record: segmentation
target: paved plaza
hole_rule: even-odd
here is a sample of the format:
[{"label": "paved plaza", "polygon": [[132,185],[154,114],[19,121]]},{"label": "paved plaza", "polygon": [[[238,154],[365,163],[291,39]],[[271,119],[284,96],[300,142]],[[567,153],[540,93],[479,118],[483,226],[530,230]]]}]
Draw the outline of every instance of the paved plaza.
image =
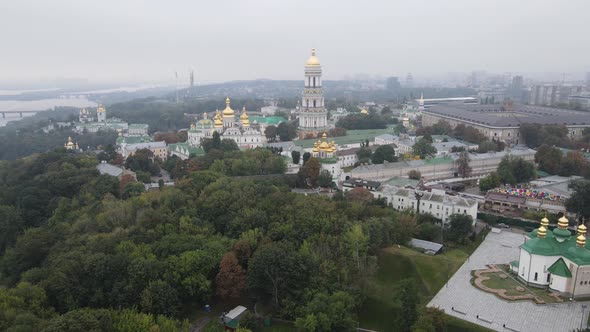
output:
[{"label": "paved plaza", "polygon": [[[491,294],[481,291],[470,284],[472,270],[486,268],[486,264],[506,264],[519,258],[519,247],[524,241],[524,235],[507,231],[500,233],[489,233],[484,241],[478,248],[453,276],[447,285],[441,289],[428,305],[442,309],[448,314],[486,327],[497,331],[546,332],[573,331],[581,327],[586,328],[590,302],[571,302],[556,304],[537,305],[530,301],[509,302],[502,300]],[[582,308],[583,304],[588,308]]]}]

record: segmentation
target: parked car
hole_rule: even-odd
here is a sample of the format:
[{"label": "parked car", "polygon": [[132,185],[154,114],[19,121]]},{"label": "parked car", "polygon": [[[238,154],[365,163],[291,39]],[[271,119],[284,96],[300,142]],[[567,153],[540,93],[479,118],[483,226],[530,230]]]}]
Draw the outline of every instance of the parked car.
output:
[{"label": "parked car", "polygon": [[501,223],[497,224],[498,227],[503,228],[510,228],[510,226],[505,224],[506,223]]}]

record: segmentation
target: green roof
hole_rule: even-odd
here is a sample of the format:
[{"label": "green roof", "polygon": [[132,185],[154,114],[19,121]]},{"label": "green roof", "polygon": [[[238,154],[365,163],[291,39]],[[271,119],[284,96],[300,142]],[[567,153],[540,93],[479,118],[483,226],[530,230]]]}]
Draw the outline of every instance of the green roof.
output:
[{"label": "green roof", "polygon": [[[347,144],[351,144],[364,142],[367,139],[373,143],[375,137],[384,134],[395,134],[394,130],[390,128],[386,129],[380,129],[358,130],[347,130],[346,136],[332,137],[327,137],[330,141],[334,140],[336,144],[340,145]],[[318,140],[316,139],[299,140],[292,142],[296,145],[305,148],[309,148],[313,147],[313,143]]]},{"label": "green roof", "polygon": [[514,267],[518,267],[519,266],[519,262],[517,261],[512,261],[511,260],[510,265]]},{"label": "green roof", "polygon": [[288,120],[281,116],[266,116],[268,117],[260,116],[249,116],[249,119],[250,123],[255,123],[253,122],[260,123],[264,123],[270,125],[277,125],[281,122],[285,122]]},{"label": "green roof", "polygon": [[579,247],[576,243],[576,237],[569,235],[560,243],[557,238],[563,238],[564,233],[571,234],[568,230],[558,229],[553,230],[554,236],[549,236],[549,232],[547,232],[548,236],[541,238],[536,237],[529,240],[520,247],[531,254],[546,256],[562,256],[572,261],[578,265],[590,265],[590,240],[585,247]]},{"label": "green roof", "polygon": [[327,164],[333,164],[338,162],[338,159],[334,157],[332,158],[318,158],[318,160],[320,163]]},{"label": "green roof", "polygon": [[548,268],[548,271],[555,275],[568,278],[572,277],[572,275],[563,258],[559,258],[555,263]]},{"label": "green roof", "polygon": [[178,152],[180,152],[175,150],[180,149],[182,149],[188,151],[189,155],[201,155],[205,153],[204,151],[205,150],[200,147],[195,147],[185,142],[180,142],[182,143],[173,143],[168,145],[169,150]]}]

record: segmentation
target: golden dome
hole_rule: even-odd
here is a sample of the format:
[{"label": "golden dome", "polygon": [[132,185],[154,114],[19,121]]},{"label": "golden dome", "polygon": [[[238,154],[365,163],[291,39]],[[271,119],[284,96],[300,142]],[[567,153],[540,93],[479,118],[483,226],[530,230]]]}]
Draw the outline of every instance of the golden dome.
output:
[{"label": "golden dome", "polygon": [[366,109],[362,109],[360,113],[364,115],[368,115],[368,111]]},{"label": "golden dome", "polygon": [[250,126],[249,125],[249,118],[247,114],[245,106],[244,105],[240,119],[241,121],[243,126],[246,127]]},{"label": "golden dome", "polygon": [[322,135],[323,140],[324,139],[327,139],[327,135],[325,131]]},{"label": "golden dome", "polygon": [[537,237],[540,238],[544,238],[546,236],[547,230],[544,226],[542,226],[538,229],[537,233]]},{"label": "golden dome", "polygon": [[104,113],[106,110],[103,105],[99,104],[97,108],[97,113]]},{"label": "golden dome", "polygon": [[567,218],[564,216],[562,216],[558,221],[558,227],[561,229],[565,229],[569,226],[569,222]]},{"label": "golden dome", "polygon": [[308,59],[306,63],[306,66],[320,66],[319,60],[316,56],[315,52],[315,48],[312,48],[311,55]]},{"label": "golden dome", "polygon": [[585,235],[587,230],[586,226],[583,224],[578,227],[578,234]]},{"label": "golden dome", "polygon": [[542,219],[541,220],[541,225],[545,226],[546,229],[549,223],[549,220],[545,217]]},{"label": "golden dome", "polygon": [[585,236],[580,234],[576,239],[576,244],[580,247],[584,247],[585,245]]},{"label": "golden dome", "polygon": [[220,112],[218,110],[214,118],[214,126],[217,128],[219,128],[223,127],[223,123]]},{"label": "golden dome", "polygon": [[226,107],[223,111],[223,117],[233,117],[234,115],[234,111],[230,106],[230,100],[227,96],[225,103],[226,101]]},{"label": "golden dome", "polygon": [[312,152],[316,152],[315,153],[319,152],[319,150],[317,146],[314,146],[313,150],[312,148]]},{"label": "golden dome", "polygon": [[325,141],[323,142],[319,145],[319,149],[322,150],[328,150],[330,147],[330,145],[326,142]]}]

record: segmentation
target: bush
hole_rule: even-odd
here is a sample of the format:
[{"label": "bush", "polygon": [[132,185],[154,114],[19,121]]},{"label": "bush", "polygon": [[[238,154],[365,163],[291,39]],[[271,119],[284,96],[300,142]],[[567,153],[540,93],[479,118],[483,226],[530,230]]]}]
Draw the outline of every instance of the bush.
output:
[{"label": "bush", "polygon": [[415,180],[420,180],[421,178],[421,173],[419,171],[415,170],[410,170],[407,175],[408,175],[409,178]]}]

